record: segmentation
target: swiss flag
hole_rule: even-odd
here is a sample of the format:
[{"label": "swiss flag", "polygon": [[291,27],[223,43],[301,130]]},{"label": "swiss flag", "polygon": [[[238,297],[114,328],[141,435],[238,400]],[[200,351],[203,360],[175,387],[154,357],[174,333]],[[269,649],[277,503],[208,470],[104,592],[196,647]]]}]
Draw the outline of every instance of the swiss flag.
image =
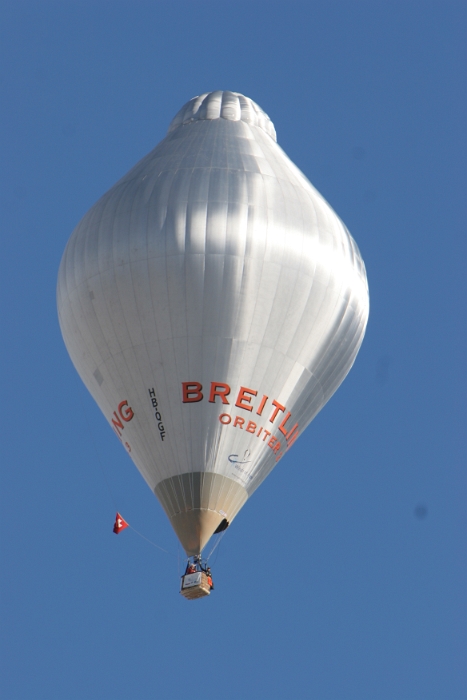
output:
[{"label": "swiss flag", "polygon": [[128,524],[118,512],[117,511],[115,523],[113,529],[114,534],[118,534],[123,530],[129,526]]}]

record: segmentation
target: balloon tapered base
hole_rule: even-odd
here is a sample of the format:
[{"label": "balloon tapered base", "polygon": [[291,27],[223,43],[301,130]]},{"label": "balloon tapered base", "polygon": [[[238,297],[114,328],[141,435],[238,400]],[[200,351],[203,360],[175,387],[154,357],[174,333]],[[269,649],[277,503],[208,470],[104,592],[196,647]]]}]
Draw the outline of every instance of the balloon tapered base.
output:
[{"label": "balloon tapered base", "polygon": [[192,472],[165,479],[156,486],[155,493],[162,505],[188,557],[200,554],[214,533],[224,521],[223,530],[228,526],[248,498],[247,490],[231,478],[213,472]]}]

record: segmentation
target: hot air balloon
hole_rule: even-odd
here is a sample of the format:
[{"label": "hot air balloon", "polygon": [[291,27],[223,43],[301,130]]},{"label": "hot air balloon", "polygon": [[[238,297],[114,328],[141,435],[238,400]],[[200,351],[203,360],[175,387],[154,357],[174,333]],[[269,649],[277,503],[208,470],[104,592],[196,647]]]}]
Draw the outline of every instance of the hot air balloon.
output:
[{"label": "hot air balloon", "polygon": [[86,214],[72,234],[61,261],[57,292],[59,321],[66,347],[79,375],[165,511],[188,557],[198,557],[214,533],[226,528],[254,492],[340,385],[352,366],[364,335],[370,305],[364,264],[354,240],[335,212],[279,147],[272,121],[254,101],[238,93],[217,90],[191,99],[172,120],[165,138],[124,176]]}]

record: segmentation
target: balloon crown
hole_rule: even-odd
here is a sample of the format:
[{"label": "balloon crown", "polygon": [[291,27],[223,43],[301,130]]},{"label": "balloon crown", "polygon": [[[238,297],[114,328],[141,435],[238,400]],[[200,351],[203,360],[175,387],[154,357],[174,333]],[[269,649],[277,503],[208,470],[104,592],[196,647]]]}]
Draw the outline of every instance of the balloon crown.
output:
[{"label": "balloon crown", "polygon": [[221,118],[231,121],[243,121],[251,125],[259,127],[269,135],[273,140],[277,141],[274,125],[266,113],[252,100],[239,93],[227,91],[213,91],[193,98],[183,106],[171,122],[167,133],[170,133],[179,127],[200,120],[212,120]]}]

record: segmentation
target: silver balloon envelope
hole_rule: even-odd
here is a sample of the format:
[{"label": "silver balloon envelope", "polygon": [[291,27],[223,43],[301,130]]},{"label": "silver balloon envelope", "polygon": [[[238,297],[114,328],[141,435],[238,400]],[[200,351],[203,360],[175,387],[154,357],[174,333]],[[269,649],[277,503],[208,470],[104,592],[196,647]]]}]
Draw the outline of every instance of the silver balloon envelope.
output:
[{"label": "silver balloon envelope", "polygon": [[342,221],[277,144],[273,124],[257,104],[239,93],[216,91],[191,99],[173,119],[165,139],[140,161],[91,208],[72,233],[60,265],[57,296],[60,325],[68,352],[81,378],[164,509],[188,556],[199,554],[214,532],[226,527],[339,386],[353,364],[365,333],[369,304],[365,268],[357,246]]}]

